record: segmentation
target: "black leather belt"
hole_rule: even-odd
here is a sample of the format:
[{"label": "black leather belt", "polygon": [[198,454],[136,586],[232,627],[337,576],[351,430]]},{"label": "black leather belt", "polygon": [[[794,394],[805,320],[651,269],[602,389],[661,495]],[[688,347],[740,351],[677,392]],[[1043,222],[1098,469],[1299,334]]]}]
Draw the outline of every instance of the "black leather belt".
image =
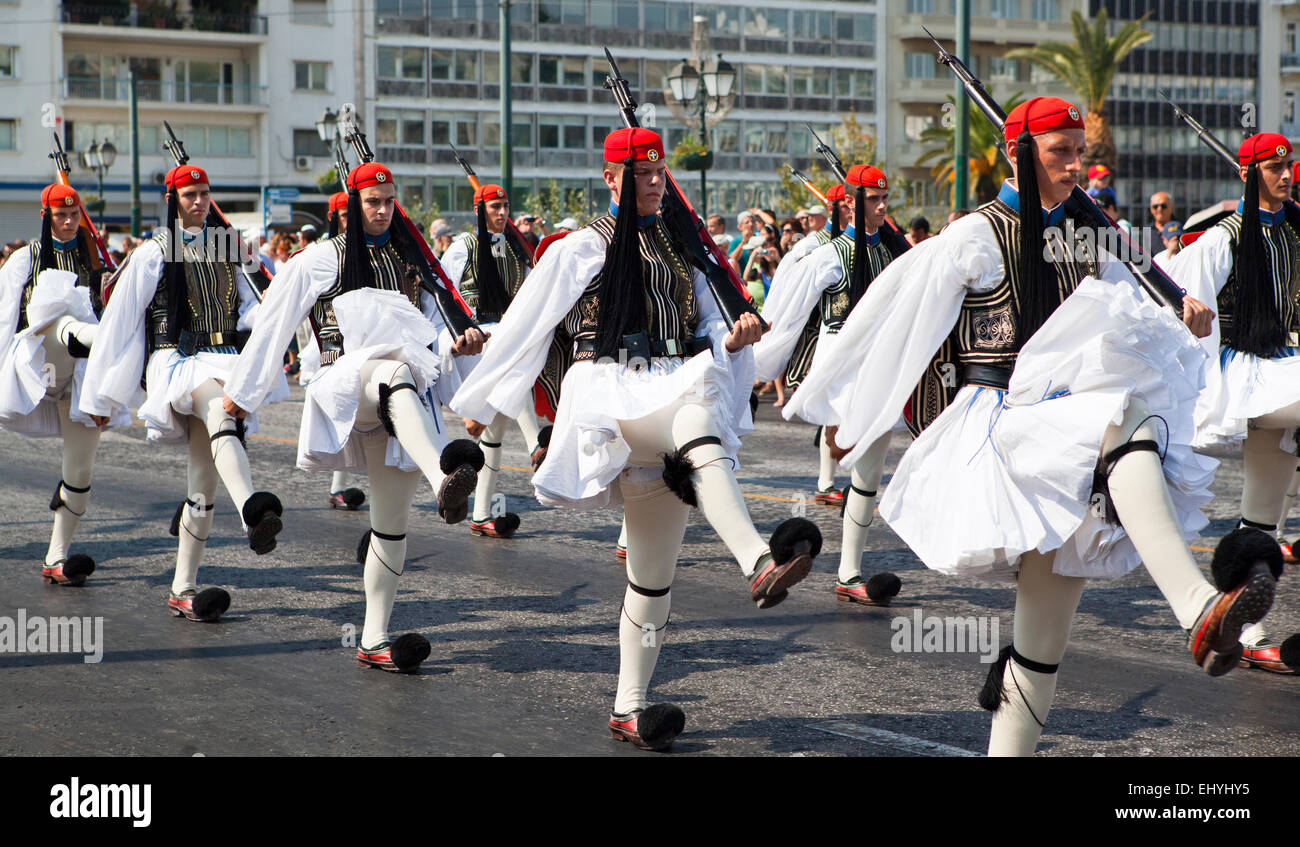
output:
[{"label": "black leather belt", "polygon": [[154,345],[154,349],[176,348],[183,354],[187,356],[193,355],[199,350],[207,348],[233,347],[241,351],[250,333],[238,331],[234,332],[198,333],[183,329],[176,341],[159,340]]},{"label": "black leather belt", "polygon": [[1008,389],[1012,371],[1009,369],[992,366],[973,364],[965,364],[962,373],[963,384],[970,384],[984,386],[1004,390]]},{"label": "black leather belt", "polygon": [[[624,335],[622,349],[627,351],[628,361],[637,358],[647,359],[653,357],[691,357],[711,347],[711,340],[707,337],[693,337],[683,341],[672,339],[650,339],[647,333]],[[597,347],[595,339],[584,338],[575,342],[575,362],[594,359]]]}]

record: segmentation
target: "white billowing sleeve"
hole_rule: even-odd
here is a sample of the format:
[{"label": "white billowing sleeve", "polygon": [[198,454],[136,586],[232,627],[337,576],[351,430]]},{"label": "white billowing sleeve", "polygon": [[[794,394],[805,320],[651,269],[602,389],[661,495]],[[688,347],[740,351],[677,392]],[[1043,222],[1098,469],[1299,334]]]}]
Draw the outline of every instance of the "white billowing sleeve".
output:
[{"label": "white billowing sleeve", "polygon": [[737,435],[742,436],[753,430],[752,413],[749,402],[755,379],[755,345],[748,345],[733,353],[726,350],[726,341],[730,331],[701,271],[692,268],[695,298],[700,307],[696,337],[710,337],[715,369],[719,370],[719,382],[725,386],[729,400],[725,405]]},{"label": "white billowing sleeve", "polygon": [[[531,396],[532,386],[544,366],[555,328],[560,324],[605,263],[606,245],[594,231],[580,230],[551,245],[535,268],[529,273],[500,322],[492,332],[493,337],[475,368],[459,389],[449,406],[459,415],[480,422],[491,422],[498,413],[516,417]],[[700,299],[702,316],[713,299],[707,293]]]},{"label": "white billowing sleeve", "polygon": [[854,446],[840,464],[849,468],[875,440],[895,425],[906,401],[934,355],[955,324],[967,291],[989,291],[1005,276],[1001,256],[989,224],[982,215],[969,215],[948,226],[940,235],[923,241],[890,263],[872,283],[844,323],[836,344],[818,354],[807,377],[784,407],[785,418],[839,425],[838,444]]},{"label": "white billowing sleeve", "polygon": [[12,254],[0,267],[0,357],[6,353],[17,331],[20,315],[22,291],[31,270],[32,248],[28,245]]},{"label": "white billowing sleeve", "polygon": [[[756,379],[766,382],[778,378],[784,370],[813,309],[824,291],[841,279],[843,273],[838,254],[834,247],[829,243],[813,251],[804,259],[790,268],[785,279],[780,280],[781,287],[779,298],[765,300],[762,316],[772,327],[755,347]],[[777,282],[773,281],[772,291],[777,292]]]},{"label": "white billowing sleeve", "polygon": [[307,316],[319,296],[331,287],[337,279],[339,273],[337,254],[332,244],[318,243],[310,246],[284,264],[276,275],[257,311],[257,316],[252,331],[225,386],[225,394],[245,411],[255,411],[274,387],[282,371],[282,355],[298,326]]},{"label": "white billowing sleeve", "polygon": [[461,236],[455,239],[439,260],[449,280],[459,290],[464,271],[469,259],[467,242],[469,238]]},{"label": "white billowing sleeve", "polygon": [[86,414],[113,417],[127,408],[138,390],[144,373],[146,350],[146,314],[164,272],[163,252],[157,241],[150,239],[133,250],[122,269],[102,316],[86,367],[80,403],[81,410]]},{"label": "white billowing sleeve", "polygon": [[1233,264],[1232,245],[1227,231],[1221,227],[1215,226],[1208,230],[1195,241],[1174,255],[1166,269],[1175,282],[1192,297],[1213,308],[1218,294],[1227,283]]}]

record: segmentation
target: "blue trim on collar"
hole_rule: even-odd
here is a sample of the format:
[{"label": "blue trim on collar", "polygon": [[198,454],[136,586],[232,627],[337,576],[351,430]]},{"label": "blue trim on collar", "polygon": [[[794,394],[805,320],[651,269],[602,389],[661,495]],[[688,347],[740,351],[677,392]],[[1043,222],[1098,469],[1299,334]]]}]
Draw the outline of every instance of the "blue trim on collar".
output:
[{"label": "blue trim on collar", "polygon": [[[658,214],[652,214],[650,215],[637,215],[637,225],[639,229],[644,229],[652,226]],[[617,218],[619,207],[617,203],[611,201],[609,207],[609,213]]]},{"label": "blue trim on collar", "polygon": [[[1282,208],[1275,212],[1270,212],[1261,208],[1259,210],[1260,223],[1266,226],[1275,226],[1285,221],[1285,203]],[[1236,210],[1238,214],[1244,214],[1245,208],[1244,199],[1238,202]]]},{"label": "blue trim on collar", "polygon": [[[1019,196],[1017,189],[1009,185],[1009,181],[1005,181],[998,195],[999,199],[1018,213],[1020,209]],[[1064,216],[1064,204],[1059,204],[1051,210],[1043,210],[1045,226],[1055,226],[1060,224]]]},{"label": "blue trim on collar", "polygon": [[52,243],[54,248],[62,252],[68,252],[73,250],[77,241],[76,237],[70,240],[65,242],[51,236]]},{"label": "blue trim on collar", "polygon": [[875,246],[879,244],[881,239],[881,232],[879,228],[874,233],[866,234],[866,241],[869,246]]},{"label": "blue trim on collar", "polygon": [[206,224],[198,233],[191,233],[182,227],[180,229],[181,238],[183,244],[191,244],[203,237],[206,231]]},{"label": "blue trim on collar", "polygon": [[846,236],[851,239],[855,237],[855,232],[856,232],[854,224],[851,224],[843,230],[842,235]]},{"label": "blue trim on collar", "polygon": [[371,236],[370,234],[362,232],[366,245],[374,247],[382,246],[387,243],[390,237],[390,233],[387,230],[379,236]]}]

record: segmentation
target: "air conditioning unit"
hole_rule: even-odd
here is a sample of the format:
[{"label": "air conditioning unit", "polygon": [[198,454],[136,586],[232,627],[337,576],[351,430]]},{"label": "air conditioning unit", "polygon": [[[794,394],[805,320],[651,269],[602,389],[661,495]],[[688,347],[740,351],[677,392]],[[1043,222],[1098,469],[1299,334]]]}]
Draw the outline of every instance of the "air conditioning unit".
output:
[{"label": "air conditioning unit", "polygon": [[295,163],[295,170],[304,171],[310,170],[312,166],[312,157],[304,155],[295,156],[294,165]]}]

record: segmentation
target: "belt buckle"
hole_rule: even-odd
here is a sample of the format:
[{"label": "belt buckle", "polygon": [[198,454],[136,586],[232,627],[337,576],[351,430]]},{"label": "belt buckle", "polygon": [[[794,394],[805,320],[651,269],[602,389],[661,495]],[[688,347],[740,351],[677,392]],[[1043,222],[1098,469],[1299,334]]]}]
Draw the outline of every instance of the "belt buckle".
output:
[{"label": "belt buckle", "polygon": [[1292,347],[1300,347],[1300,333],[1294,332],[1289,332],[1287,339],[1287,346]]},{"label": "belt buckle", "polygon": [[684,352],[676,339],[668,339],[664,342],[667,355],[672,356],[680,356]]}]

